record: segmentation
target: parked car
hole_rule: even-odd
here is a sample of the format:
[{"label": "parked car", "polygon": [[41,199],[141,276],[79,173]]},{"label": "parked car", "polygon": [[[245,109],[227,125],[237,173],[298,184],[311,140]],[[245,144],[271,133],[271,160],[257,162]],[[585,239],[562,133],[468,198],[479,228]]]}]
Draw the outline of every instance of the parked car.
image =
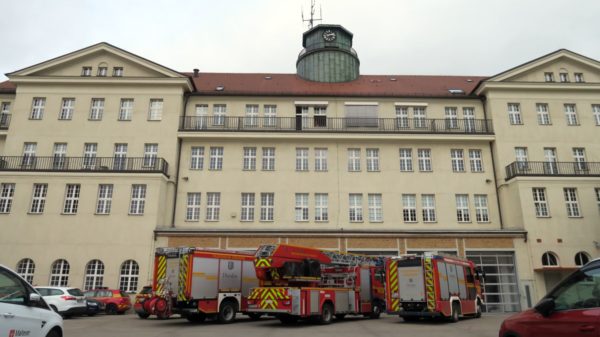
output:
[{"label": "parked car", "polygon": [[60,287],[44,286],[42,287],[35,287],[38,292],[39,292],[50,307],[64,317],[69,317],[75,315],[82,315],[86,313],[87,307],[82,291],[80,289],[71,287]]},{"label": "parked car", "polygon": [[105,307],[105,312],[108,314],[122,314],[131,308],[131,302],[129,296],[124,292],[120,290],[116,289],[99,288],[99,289],[88,290],[84,294],[86,298],[91,298],[103,303],[104,303]]},{"label": "parked car", "polygon": [[93,316],[100,312],[104,312],[105,308],[105,304],[101,302],[90,298],[91,299],[86,299],[86,303],[87,307],[86,314],[88,316]]},{"label": "parked car", "polygon": [[7,267],[0,265],[0,312],[2,315],[0,318],[0,335],[5,336],[35,336],[58,337],[63,335],[63,322],[62,317],[50,308],[39,293],[26,281]]},{"label": "parked car", "polygon": [[539,302],[534,308],[522,312],[505,319],[501,326],[499,333],[499,337],[521,337],[538,336],[551,337],[566,336],[570,337],[589,336],[600,336],[600,258],[585,265],[562,281],[543,298]]}]

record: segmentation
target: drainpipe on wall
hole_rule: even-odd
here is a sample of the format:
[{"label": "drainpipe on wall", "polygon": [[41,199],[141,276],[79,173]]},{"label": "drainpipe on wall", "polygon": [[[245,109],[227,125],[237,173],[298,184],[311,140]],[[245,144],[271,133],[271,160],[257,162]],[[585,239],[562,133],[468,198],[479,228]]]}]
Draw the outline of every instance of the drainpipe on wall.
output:
[{"label": "drainpipe on wall", "polygon": [[[175,182],[175,187],[173,199],[174,200],[173,205],[172,215],[171,222],[171,228],[175,228],[175,219],[177,202],[178,196],[177,197],[178,191],[179,180],[180,172],[180,166],[182,146],[182,139],[178,137],[177,156],[176,163],[176,168],[175,173],[176,171]],[[186,112],[189,96],[184,94],[185,95],[182,114],[181,116],[186,117]],[[178,127],[179,129],[179,124]]]},{"label": "drainpipe on wall", "polygon": [[[496,164],[493,147],[493,141],[490,141],[489,144],[490,151],[493,169],[494,183],[494,187],[495,191],[499,217],[500,227],[501,231],[504,229],[502,212],[498,190],[499,192],[497,181],[496,168]],[[486,122],[486,129],[487,127],[488,119],[486,105],[486,96],[481,96],[482,105],[483,105],[484,118]]]}]

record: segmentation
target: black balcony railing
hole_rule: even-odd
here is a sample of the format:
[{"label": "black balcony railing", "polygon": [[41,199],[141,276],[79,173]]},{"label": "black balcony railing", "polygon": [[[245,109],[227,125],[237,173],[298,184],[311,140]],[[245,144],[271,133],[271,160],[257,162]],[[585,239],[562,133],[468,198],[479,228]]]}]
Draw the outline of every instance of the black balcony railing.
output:
[{"label": "black balcony railing", "polygon": [[431,119],[397,118],[328,118],[324,116],[304,117],[263,117],[195,116],[182,116],[180,120],[179,131],[235,131],[286,132],[302,132],[379,133],[414,133],[455,134],[493,134],[492,120],[472,119]]},{"label": "black balcony railing", "polygon": [[0,130],[7,130],[10,124],[11,118],[11,114],[5,113],[0,113]]},{"label": "black balcony railing", "polygon": [[578,177],[583,176],[589,176],[600,177],[600,162],[548,162],[516,161],[506,166],[506,180],[508,180],[518,176],[574,176]]},{"label": "black balcony railing", "polygon": [[168,177],[168,163],[163,158],[149,157],[66,157],[59,156],[53,157],[22,156],[0,156],[0,171],[34,171],[57,172],[98,172],[121,173],[161,173]]}]

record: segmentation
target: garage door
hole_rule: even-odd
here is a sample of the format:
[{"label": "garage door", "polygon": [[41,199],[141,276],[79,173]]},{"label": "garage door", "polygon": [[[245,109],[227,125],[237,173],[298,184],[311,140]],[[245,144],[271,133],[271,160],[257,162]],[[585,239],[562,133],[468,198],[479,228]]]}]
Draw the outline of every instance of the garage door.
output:
[{"label": "garage door", "polygon": [[485,300],[486,304],[484,308],[485,312],[513,312],[520,311],[519,294],[515,262],[514,252],[494,251],[467,251],[466,254],[468,259],[472,260],[476,265],[481,267],[486,275],[484,282]]}]

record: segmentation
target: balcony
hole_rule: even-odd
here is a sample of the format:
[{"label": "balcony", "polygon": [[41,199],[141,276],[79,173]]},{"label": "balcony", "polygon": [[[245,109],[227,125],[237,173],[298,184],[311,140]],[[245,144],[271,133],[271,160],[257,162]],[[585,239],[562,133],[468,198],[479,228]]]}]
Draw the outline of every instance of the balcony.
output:
[{"label": "balcony", "polygon": [[324,116],[304,117],[247,117],[205,116],[182,116],[180,120],[179,131],[202,131],[265,132],[302,132],[325,133],[371,133],[404,134],[476,134],[493,135],[492,121],[483,119],[420,119],[398,118],[329,118]]},{"label": "balcony", "polygon": [[8,130],[10,124],[11,118],[11,114],[5,113],[1,113],[0,116],[0,130]]},{"label": "balcony", "polygon": [[113,157],[63,157],[59,156],[55,157],[19,156],[0,156],[0,171],[22,171],[45,172],[79,172],[126,173],[161,173],[168,177],[168,163],[163,158],[125,157],[127,158]]},{"label": "balcony", "polygon": [[515,161],[505,167],[506,173],[506,181],[518,176],[542,176],[546,177],[550,176],[569,177],[600,177],[600,162],[543,162],[521,161]]}]

